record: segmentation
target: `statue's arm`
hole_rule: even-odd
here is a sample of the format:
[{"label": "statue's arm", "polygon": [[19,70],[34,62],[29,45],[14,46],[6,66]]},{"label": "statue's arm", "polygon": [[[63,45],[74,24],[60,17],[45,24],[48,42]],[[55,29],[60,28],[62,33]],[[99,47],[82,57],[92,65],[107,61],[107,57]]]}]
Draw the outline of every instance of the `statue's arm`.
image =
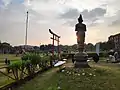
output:
[{"label": "statue's arm", "polygon": [[77,25],[75,25],[75,31],[77,31]]},{"label": "statue's arm", "polygon": [[86,25],[84,27],[86,32]]}]

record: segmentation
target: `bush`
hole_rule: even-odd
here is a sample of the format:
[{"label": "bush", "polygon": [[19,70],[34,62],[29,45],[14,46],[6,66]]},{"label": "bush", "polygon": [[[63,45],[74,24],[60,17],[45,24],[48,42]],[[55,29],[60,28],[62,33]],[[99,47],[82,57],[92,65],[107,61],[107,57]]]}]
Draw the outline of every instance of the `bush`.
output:
[{"label": "bush", "polygon": [[62,56],[61,57],[62,59],[66,58],[67,60],[67,58],[72,56],[69,54],[69,55],[64,53],[60,55]]},{"label": "bush", "polygon": [[39,54],[31,53],[26,53],[28,54],[24,54],[21,59],[25,61],[28,60],[30,60],[32,65],[36,65],[39,64],[40,60],[41,62],[41,56]]},{"label": "bush", "polygon": [[52,57],[53,60],[58,60],[59,58],[57,54],[53,56]]},{"label": "bush", "polygon": [[23,68],[22,67],[22,61],[18,61],[11,63],[8,68],[11,69],[14,76],[16,80],[19,80],[18,68],[19,69]]},{"label": "bush", "polygon": [[15,68],[20,69],[22,65],[22,61],[18,60],[20,61],[16,61],[10,64],[9,67],[11,69],[17,69]]},{"label": "bush", "polygon": [[[43,55],[32,53],[26,53],[28,54],[24,54],[21,59],[23,60],[16,61],[11,63],[8,67],[10,69],[11,69],[16,80],[20,80],[19,79],[19,73],[18,70],[22,71],[20,72],[23,73],[26,68],[27,71],[29,76],[30,75],[31,75],[35,73],[35,69],[37,69],[37,65],[39,65],[39,69],[41,67],[43,69],[44,69],[51,63],[48,63],[51,59],[52,58],[48,55]],[[21,79],[22,76],[20,76],[20,77]],[[20,75],[22,75],[24,74],[20,74]]]},{"label": "bush", "polygon": [[40,66],[43,68],[47,68],[49,63],[50,62],[52,58],[48,55],[45,55],[41,57],[41,61]]},{"label": "bush", "polygon": [[39,62],[41,61],[41,58],[39,54],[30,54],[29,60],[30,60],[32,65],[36,65],[40,63]]},{"label": "bush", "polygon": [[29,53],[24,54],[21,58],[23,60],[30,60],[28,59],[32,56],[29,56],[32,54]]}]

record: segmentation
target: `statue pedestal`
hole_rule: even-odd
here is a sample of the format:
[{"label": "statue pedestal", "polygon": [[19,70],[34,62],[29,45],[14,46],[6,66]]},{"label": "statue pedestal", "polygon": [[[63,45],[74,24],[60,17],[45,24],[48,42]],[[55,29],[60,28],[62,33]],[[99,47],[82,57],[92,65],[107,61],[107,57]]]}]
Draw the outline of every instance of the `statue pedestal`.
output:
[{"label": "statue pedestal", "polygon": [[90,67],[87,62],[88,58],[88,57],[87,53],[81,52],[78,53],[74,55],[74,60],[76,61],[75,64],[75,68],[89,68]]}]

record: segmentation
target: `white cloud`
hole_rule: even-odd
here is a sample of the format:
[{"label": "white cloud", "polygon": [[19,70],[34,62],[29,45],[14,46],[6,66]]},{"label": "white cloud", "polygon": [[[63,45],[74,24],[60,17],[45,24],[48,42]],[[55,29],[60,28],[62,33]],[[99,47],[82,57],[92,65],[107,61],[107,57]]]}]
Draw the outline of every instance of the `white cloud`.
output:
[{"label": "white cloud", "polygon": [[5,7],[10,4],[12,0],[2,0],[4,4]]},{"label": "white cloud", "polygon": [[[27,8],[29,11],[29,25],[28,40],[29,44],[38,44],[41,42],[46,43],[50,43],[49,36],[50,36],[48,30],[50,28],[54,31],[61,35],[61,43],[64,44],[72,44],[76,43],[76,38],[74,28],[74,26],[77,22],[77,16],[78,18],[80,12],[87,10],[87,14],[84,15],[88,15],[83,18],[87,19],[87,22],[93,26],[89,27],[91,26],[87,26],[88,29],[86,39],[87,42],[92,42],[94,43],[101,40],[106,40],[107,36],[118,31],[119,17],[120,14],[118,12],[120,4],[120,1],[118,0],[25,0],[24,3],[12,3],[11,4],[12,0],[2,0],[4,3],[4,8],[0,9],[0,38],[3,40],[11,42],[13,44],[24,44],[25,24],[26,14]],[[60,15],[67,12],[69,9],[73,9],[77,11],[75,12],[71,12],[73,13],[65,16],[67,17],[72,16],[75,18],[68,20],[59,18],[59,14]],[[90,19],[92,16],[92,18],[97,17],[93,15],[95,15],[99,16],[99,18],[92,20],[94,19]],[[99,33],[106,33],[99,36],[97,34]],[[92,14],[95,12],[91,12],[95,10],[96,10],[97,14]],[[69,24],[73,25],[72,27],[68,25],[68,21],[69,23]],[[100,10],[103,11],[101,16]],[[107,26],[111,24],[111,28]],[[76,16],[73,14],[77,13]],[[98,9],[95,8],[99,8],[99,11]],[[67,25],[66,22],[66,20],[67,21]],[[94,21],[94,23],[90,23],[93,22]],[[107,30],[111,29],[110,30],[110,31]],[[116,25],[117,23],[117,27]]]}]

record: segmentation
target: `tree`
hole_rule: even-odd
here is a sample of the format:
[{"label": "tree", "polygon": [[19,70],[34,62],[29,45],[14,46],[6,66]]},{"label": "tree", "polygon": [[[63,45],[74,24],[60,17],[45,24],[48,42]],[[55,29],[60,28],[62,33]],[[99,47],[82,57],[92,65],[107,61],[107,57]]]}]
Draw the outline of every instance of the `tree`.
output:
[{"label": "tree", "polygon": [[115,43],[112,41],[108,41],[107,44],[107,48],[108,50],[116,48],[115,47]]},{"label": "tree", "polygon": [[2,51],[2,53],[9,53],[12,48],[12,47],[9,43],[5,42],[1,43],[0,44],[0,48]]},{"label": "tree", "polygon": [[44,51],[45,47],[44,45],[41,45],[40,48],[41,51]]},{"label": "tree", "polygon": [[115,46],[114,42],[110,41],[106,41],[108,42],[100,42],[100,50],[103,51],[107,51],[111,49],[114,49],[115,47]]},{"label": "tree", "polygon": [[86,52],[87,51],[92,51],[96,48],[95,47],[92,43],[89,43],[85,45]]},{"label": "tree", "polygon": [[73,44],[75,45],[72,45],[72,51],[77,51],[77,44]]},{"label": "tree", "polygon": [[33,47],[35,51],[37,51],[41,49],[37,46],[35,46]]}]

